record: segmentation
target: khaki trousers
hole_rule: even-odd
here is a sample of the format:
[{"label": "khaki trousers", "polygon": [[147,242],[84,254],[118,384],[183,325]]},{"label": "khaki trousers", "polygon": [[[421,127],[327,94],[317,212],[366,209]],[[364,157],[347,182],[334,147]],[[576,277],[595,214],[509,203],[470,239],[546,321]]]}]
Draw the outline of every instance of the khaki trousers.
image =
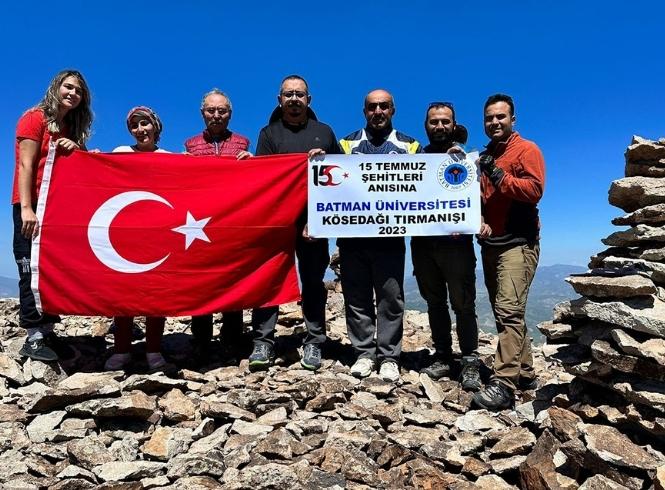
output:
[{"label": "khaki trousers", "polygon": [[525,314],[528,292],[537,267],[540,249],[538,241],[522,245],[482,246],[482,258],[485,282],[496,322],[499,339],[493,367],[493,378],[503,383],[511,389],[516,390],[520,378],[534,379],[534,373],[530,339],[527,333]]}]

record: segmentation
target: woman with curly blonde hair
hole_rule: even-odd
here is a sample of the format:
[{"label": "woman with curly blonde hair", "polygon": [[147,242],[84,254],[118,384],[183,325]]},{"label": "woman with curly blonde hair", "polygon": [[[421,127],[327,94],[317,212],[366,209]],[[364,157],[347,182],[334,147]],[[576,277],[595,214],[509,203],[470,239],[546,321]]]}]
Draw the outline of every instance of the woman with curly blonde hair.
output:
[{"label": "woman with curly blonde hair", "polygon": [[81,73],[74,70],[63,70],[53,78],[42,100],[35,106],[27,110],[19,119],[16,130],[15,157],[16,161],[12,196],[14,231],[13,250],[19,273],[19,297],[20,301],[19,324],[27,330],[27,339],[19,354],[42,361],[55,361],[59,357],[52,348],[57,339],[53,333],[53,323],[59,321],[58,316],[38,312],[35,303],[35,298],[31,289],[31,271],[30,264],[32,239],[39,234],[39,224],[36,212],[37,200],[47,158],[54,158],[56,152],[67,153],[80,149],[85,150],[85,144],[90,135],[90,129],[93,117],[90,107],[90,91]]}]

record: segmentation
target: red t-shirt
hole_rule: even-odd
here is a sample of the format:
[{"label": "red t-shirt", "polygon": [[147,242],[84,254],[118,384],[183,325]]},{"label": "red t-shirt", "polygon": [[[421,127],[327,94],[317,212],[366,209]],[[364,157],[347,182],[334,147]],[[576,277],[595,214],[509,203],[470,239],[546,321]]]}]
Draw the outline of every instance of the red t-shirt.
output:
[{"label": "red t-shirt", "polygon": [[47,122],[44,114],[41,109],[31,109],[24,114],[18,121],[16,131],[15,154],[15,164],[14,180],[12,196],[12,204],[20,203],[18,180],[19,164],[19,142],[23,139],[28,139],[36,141],[40,143],[39,158],[36,170],[33,174],[32,193],[32,202],[36,203],[44,169],[44,165],[48,154],[48,147],[51,136],[55,139],[65,135],[65,130],[59,133],[51,134],[47,128]]}]

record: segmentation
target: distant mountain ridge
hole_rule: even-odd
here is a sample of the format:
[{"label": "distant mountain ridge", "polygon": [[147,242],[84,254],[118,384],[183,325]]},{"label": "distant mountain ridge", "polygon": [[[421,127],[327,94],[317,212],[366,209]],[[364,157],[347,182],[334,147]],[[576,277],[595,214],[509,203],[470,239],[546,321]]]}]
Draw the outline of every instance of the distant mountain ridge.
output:
[{"label": "distant mountain ridge", "polygon": [[0,276],[0,298],[17,298],[19,293],[18,292],[18,279]]},{"label": "distant mountain ridge", "polygon": [[[538,268],[529,292],[526,319],[529,332],[536,342],[541,343],[544,339],[536,327],[538,323],[552,319],[552,308],[558,303],[578,296],[564,280],[568,275],[584,272],[588,269],[581,266],[558,264],[549,266],[542,266]],[[482,330],[491,333],[496,333],[495,323],[489,302],[482,271],[480,268],[476,273],[476,309],[479,326]],[[405,278],[405,296],[407,309],[426,311],[426,304],[419,293],[416,281],[414,276],[410,275]],[[451,317],[454,323],[454,316],[451,310]]]}]

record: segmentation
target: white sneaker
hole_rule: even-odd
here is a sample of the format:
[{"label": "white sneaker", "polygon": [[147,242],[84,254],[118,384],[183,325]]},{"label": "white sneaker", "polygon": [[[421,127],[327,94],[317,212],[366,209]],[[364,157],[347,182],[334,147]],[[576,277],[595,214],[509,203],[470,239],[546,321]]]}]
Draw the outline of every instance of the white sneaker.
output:
[{"label": "white sneaker", "polygon": [[394,361],[390,360],[385,360],[380,366],[379,374],[380,378],[386,381],[391,382],[398,382],[400,379],[400,372],[398,364]]},{"label": "white sneaker", "polygon": [[371,359],[366,357],[362,357],[357,360],[351,368],[351,374],[358,378],[364,378],[369,376],[373,372],[375,362]]},{"label": "white sneaker", "polygon": [[163,369],[167,365],[167,361],[164,358],[161,353],[158,352],[154,353],[146,353],[146,358],[148,367],[151,372]]},{"label": "white sneaker", "polygon": [[108,371],[112,371],[121,370],[131,361],[131,353],[115,353],[106,361],[104,366],[104,370]]}]

